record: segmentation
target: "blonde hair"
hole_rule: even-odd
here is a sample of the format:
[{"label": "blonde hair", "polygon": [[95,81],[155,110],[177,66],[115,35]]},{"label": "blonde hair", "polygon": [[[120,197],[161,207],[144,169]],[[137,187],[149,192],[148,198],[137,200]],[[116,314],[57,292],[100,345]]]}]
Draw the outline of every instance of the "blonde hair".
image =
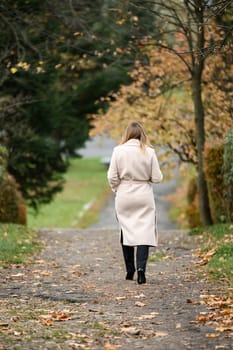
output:
[{"label": "blonde hair", "polygon": [[140,142],[140,146],[143,151],[145,151],[148,140],[146,135],[141,125],[137,122],[131,122],[126,129],[122,138],[121,144],[123,144],[127,142],[128,140],[133,139],[138,139]]}]

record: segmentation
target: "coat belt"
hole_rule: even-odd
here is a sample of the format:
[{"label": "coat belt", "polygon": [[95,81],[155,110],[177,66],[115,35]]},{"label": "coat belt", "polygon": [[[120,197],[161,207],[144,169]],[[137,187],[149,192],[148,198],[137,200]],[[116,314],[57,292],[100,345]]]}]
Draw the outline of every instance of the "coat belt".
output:
[{"label": "coat belt", "polygon": [[135,183],[139,184],[144,183],[150,183],[150,180],[136,180],[132,179],[126,180],[127,179],[123,179],[122,178],[121,183]]}]

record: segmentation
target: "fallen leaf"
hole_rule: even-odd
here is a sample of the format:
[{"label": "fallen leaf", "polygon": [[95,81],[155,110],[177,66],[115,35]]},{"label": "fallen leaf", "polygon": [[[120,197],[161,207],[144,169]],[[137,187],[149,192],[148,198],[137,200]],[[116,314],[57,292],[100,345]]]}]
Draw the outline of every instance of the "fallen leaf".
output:
[{"label": "fallen leaf", "polygon": [[47,326],[51,326],[53,324],[53,320],[51,319],[43,319],[42,318],[41,323]]},{"label": "fallen leaf", "polygon": [[12,274],[11,277],[20,277],[24,276],[24,273],[19,273],[15,274]]},{"label": "fallen leaf", "polygon": [[24,333],[21,331],[14,331],[14,335],[16,336],[20,336]]},{"label": "fallen leaf", "polygon": [[36,260],[35,263],[39,265],[45,265],[46,264],[44,260]]},{"label": "fallen leaf", "polygon": [[208,321],[209,320],[208,316],[198,316],[197,318],[196,316],[196,321],[201,322],[199,323],[204,323]]},{"label": "fallen leaf", "polygon": [[54,311],[49,312],[51,313],[45,315],[41,315],[39,316],[40,322],[44,324],[49,326],[53,324],[55,320],[56,321],[64,321],[69,320],[71,319],[71,315],[66,313]]},{"label": "fallen leaf", "polygon": [[120,297],[116,297],[115,300],[123,300],[127,299],[126,296],[118,296]]},{"label": "fallen leaf", "polygon": [[51,267],[56,268],[58,268],[60,266],[55,262],[54,261],[51,265]]},{"label": "fallen leaf", "polygon": [[43,270],[45,271],[41,271],[40,274],[43,276],[48,276],[52,275],[52,272],[51,272],[47,270]]},{"label": "fallen leaf", "polygon": [[52,314],[52,315],[54,319],[59,321],[63,321],[71,319],[70,315],[63,313],[56,313]]},{"label": "fallen leaf", "polygon": [[116,350],[117,348],[113,345],[109,344],[111,343],[107,343],[104,345],[104,349],[107,350]]},{"label": "fallen leaf", "polygon": [[168,333],[164,332],[163,332],[157,331],[159,332],[155,332],[155,337],[161,337],[168,336]]},{"label": "fallen leaf", "polygon": [[123,327],[125,328],[121,328],[121,332],[126,333],[130,335],[139,335],[140,333],[140,329],[138,329],[134,327]]},{"label": "fallen leaf", "polygon": [[199,301],[194,301],[190,299],[185,300],[187,301],[185,302],[190,303],[193,305],[199,305],[202,303]]},{"label": "fallen leaf", "polygon": [[146,306],[148,304],[138,301],[136,303],[135,301],[135,306],[142,307]]},{"label": "fallen leaf", "polygon": [[206,334],[206,337],[211,338],[215,338],[219,337],[220,334],[218,333],[210,333]]},{"label": "fallen leaf", "polygon": [[216,252],[217,250],[217,248],[214,248],[208,251],[209,252],[202,254],[204,253],[199,253],[198,255],[201,259],[199,263],[201,265],[206,265],[211,259]]},{"label": "fallen leaf", "polygon": [[216,329],[216,330],[222,332],[229,331],[233,331],[233,326],[221,326],[217,328]]},{"label": "fallen leaf", "polygon": [[138,299],[147,297],[142,293],[138,295],[133,296],[135,297],[134,298]]}]

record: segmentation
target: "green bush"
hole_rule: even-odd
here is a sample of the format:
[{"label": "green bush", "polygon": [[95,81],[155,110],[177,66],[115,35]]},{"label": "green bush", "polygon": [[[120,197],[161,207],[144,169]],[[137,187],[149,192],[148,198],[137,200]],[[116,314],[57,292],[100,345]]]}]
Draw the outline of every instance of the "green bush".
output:
[{"label": "green bush", "polygon": [[18,186],[15,180],[12,176],[7,173],[7,169],[8,151],[4,146],[0,145],[0,222],[19,223],[25,225],[26,223],[26,207],[23,202],[22,196],[18,190]]},{"label": "green bush", "polygon": [[204,168],[208,189],[209,198],[210,204],[211,215],[214,223],[218,223],[227,221],[227,218],[225,206],[224,194],[223,171],[222,172],[223,160],[224,146],[221,142],[220,144],[210,145],[211,144],[206,145],[204,153]]},{"label": "green bush", "polygon": [[15,180],[11,175],[7,174],[5,174],[1,182],[0,183],[0,222],[18,223],[19,221],[19,209],[21,203],[22,205],[23,201],[23,200],[18,189],[18,188],[17,184]]},{"label": "green bush", "polygon": [[227,220],[229,221],[233,221],[233,128],[228,134],[226,138],[226,141],[224,149],[223,162],[223,176],[224,190],[225,208],[226,206]]}]

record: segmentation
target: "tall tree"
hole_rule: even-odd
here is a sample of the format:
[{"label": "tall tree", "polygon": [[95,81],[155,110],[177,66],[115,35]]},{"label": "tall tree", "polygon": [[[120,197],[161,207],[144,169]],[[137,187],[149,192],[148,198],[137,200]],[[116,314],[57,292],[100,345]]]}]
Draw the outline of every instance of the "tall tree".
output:
[{"label": "tall tree", "polygon": [[163,1],[154,1],[162,10],[159,15],[166,19],[169,24],[176,32],[181,34],[184,38],[186,43],[187,52],[182,51],[182,48],[175,48],[174,45],[164,45],[181,59],[188,69],[191,79],[191,87],[195,118],[195,129],[198,159],[198,179],[199,205],[202,222],[205,224],[210,224],[212,223],[209,205],[208,192],[203,166],[203,153],[205,142],[205,113],[202,94],[202,82],[205,63],[208,56],[214,54],[216,50],[223,50],[232,31],[232,26],[229,26],[227,31],[222,31],[216,24],[216,16],[220,14],[232,5],[232,1],[223,1],[185,0],[181,3],[176,1],[171,1],[165,4]]},{"label": "tall tree", "polygon": [[168,2],[156,0],[142,2],[136,1],[130,1],[134,6],[143,7],[145,3],[150,3],[151,7],[150,11],[156,14],[158,21],[155,25],[159,24],[160,30],[163,35],[163,41],[156,41],[153,35],[142,43],[145,47],[152,46],[156,46],[168,50],[171,54],[176,55],[177,59],[185,66],[189,75],[191,82],[191,88],[195,119],[195,137],[197,149],[199,205],[203,224],[208,224],[212,223],[209,206],[208,193],[205,176],[203,168],[203,153],[205,142],[205,111],[203,101],[203,74],[207,58],[217,52],[232,51],[231,35],[232,31],[232,22],[230,21],[223,27],[219,25],[217,19],[227,13],[232,15],[232,1],[183,0],[183,1],[172,0]]}]

